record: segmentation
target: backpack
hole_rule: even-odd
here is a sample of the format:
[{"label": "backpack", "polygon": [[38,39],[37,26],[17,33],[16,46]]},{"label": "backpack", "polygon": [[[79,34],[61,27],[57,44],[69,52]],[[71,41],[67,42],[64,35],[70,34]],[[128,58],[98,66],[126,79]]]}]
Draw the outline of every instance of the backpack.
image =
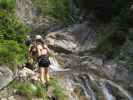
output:
[{"label": "backpack", "polygon": [[32,44],[32,40],[26,40],[25,43],[26,46],[30,46]]}]

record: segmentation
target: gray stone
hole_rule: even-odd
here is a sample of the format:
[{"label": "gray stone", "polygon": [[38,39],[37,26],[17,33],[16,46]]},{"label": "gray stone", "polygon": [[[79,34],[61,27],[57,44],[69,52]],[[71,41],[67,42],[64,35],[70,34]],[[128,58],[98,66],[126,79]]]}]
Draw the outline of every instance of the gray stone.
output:
[{"label": "gray stone", "polygon": [[1,72],[0,79],[0,89],[1,89],[10,83],[13,79],[13,73],[7,66],[3,65],[1,65],[0,68],[0,74]]},{"label": "gray stone", "polygon": [[17,100],[13,97],[15,96],[12,96],[8,97],[8,100]]},{"label": "gray stone", "polygon": [[1,98],[1,100],[9,100],[6,98]]},{"label": "gray stone", "polygon": [[[126,65],[126,62],[122,62],[122,64],[120,64],[117,62],[113,60],[108,60],[104,59],[104,60],[98,56],[98,57],[94,55],[90,52],[88,51],[90,50],[96,46],[95,43],[95,31],[89,25],[88,27],[88,23],[84,23],[80,24],[77,24],[73,26],[70,27],[72,28],[69,28],[54,32],[50,33],[46,36],[46,40],[49,41],[49,46],[53,47],[53,50],[56,52],[61,53],[57,56],[61,56],[62,60],[63,61],[62,66],[66,68],[71,68],[72,70],[72,72],[84,73],[88,73],[93,74],[97,77],[101,78],[105,78],[116,81],[117,82],[126,89],[130,88],[129,87],[128,83],[132,82],[132,74],[129,74],[128,70],[125,65]],[[127,44],[124,45],[129,45],[128,48],[130,49],[127,49],[123,48],[123,54],[130,55],[132,55],[133,48],[131,47],[133,43]],[[124,66],[121,65],[124,64]],[[132,87],[132,85],[129,86]]]},{"label": "gray stone", "polygon": [[87,23],[84,23],[80,24],[76,24],[72,26],[62,30],[50,33],[46,36],[46,40],[50,42],[48,43],[52,46],[59,47],[57,48],[62,48],[68,51],[72,52],[76,52],[89,50],[95,47],[95,30],[94,32],[93,28],[88,27],[88,24]]}]

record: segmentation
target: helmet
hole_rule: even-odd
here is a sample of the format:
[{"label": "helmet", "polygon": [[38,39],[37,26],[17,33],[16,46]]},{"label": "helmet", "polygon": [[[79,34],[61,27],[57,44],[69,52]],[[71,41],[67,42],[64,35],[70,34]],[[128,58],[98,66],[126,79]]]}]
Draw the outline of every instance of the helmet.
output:
[{"label": "helmet", "polygon": [[41,39],[42,39],[42,36],[40,35],[36,35],[35,38],[36,40]]}]

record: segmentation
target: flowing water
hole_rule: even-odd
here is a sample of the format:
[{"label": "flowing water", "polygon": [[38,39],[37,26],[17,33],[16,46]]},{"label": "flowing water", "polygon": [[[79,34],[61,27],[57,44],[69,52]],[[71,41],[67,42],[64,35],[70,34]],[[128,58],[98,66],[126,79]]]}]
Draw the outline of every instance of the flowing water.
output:
[{"label": "flowing water", "polygon": [[[132,96],[125,90],[119,85],[109,80],[97,78],[94,78],[93,75],[89,74],[82,74],[76,73],[78,74],[72,73],[73,75],[73,82],[70,78],[69,80],[70,81],[66,83],[69,84],[70,82],[71,86],[71,89],[73,85],[78,86],[80,86],[84,91],[85,96],[89,99],[87,100],[100,100],[100,99],[98,99],[96,91],[93,90],[95,90],[98,89],[96,90],[100,90],[98,91],[102,96],[103,94],[103,99],[101,99],[102,100],[133,100]],[[56,58],[51,57],[50,59],[51,63],[51,67],[50,67],[53,71],[58,72],[62,71],[66,71],[65,69],[61,68],[61,67],[56,59]],[[115,93],[115,95],[114,95],[111,90],[112,89],[117,89],[116,93],[117,92],[119,92],[121,94],[119,94]],[[95,89],[94,88],[94,86],[92,85],[96,84],[95,88],[97,88]],[[115,96],[118,95],[120,96],[119,98]],[[76,100],[79,100],[78,97]],[[122,97],[121,96],[121,95],[119,95],[122,94]],[[76,99],[72,99],[74,100]]]},{"label": "flowing water", "polygon": [[106,83],[108,83],[112,86],[116,88],[124,95],[130,100],[133,100],[133,99],[127,91],[125,90],[119,85],[109,80],[103,79],[100,80]]},{"label": "flowing water", "polygon": [[[68,78],[72,78],[67,80],[66,84],[70,84],[66,86],[70,86],[69,88],[72,88],[72,86],[81,86],[79,87],[83,88],[85,96],[89,99],[87,100],[133,100],[132,96],[122,87],[119,85],[109,80],[105,79],[103,79],[98,76],[99,78],[94,77],[94,75],[88,74],[89,73],[84,74],[74,72],[70,69],[63,69],[58,62],[55,57],[50,57],[50,61],[51,63],[50,68],[52,72],[63,72],[68,74],[67,72],[68,70],[71,76]],[[33,6],[31,0],[16,0],[17,8],[17,13],[16,11],[17,16],[28,24],[32,24],[32,22],[34,18],[35,15],[36,17],[36,12],[34,11]],[[90,42],[89,40],[92,39],[92,37],[88,40],[86,39],[84,38],[89,38],[89,34],[83,34],[86,35],[82,37],[85,37],[79,42],[85,42],[84,39]],[[88,29],[89,33],[93,33],[92,36],[94,35],[94,32]],[[87,42],[84,44],[87,46],[83,46],[86,48],[87,47],[89,43]],[[100,96],[104,98],[100,99],[97,97]],[[76,99],[72,99],[70,100],[74,100]],[[77,100],[79,100],[78,97]],[[72,91],[71,89],[69,90]],[[76,73],[76,75],[74,74]]]},{"label": "flowing water", "polygon": [[106,87],[104,82],[99,82],[101,87],[102,93],[103,91],[104,96],[106,99],[107,100],[116,100],[111,93],[109,93],[108,89]]},{"label": "flowing water", "polygon": [[61,68],[61,67],[56,59],[57,58],[51,57],[49,57],[50,63],[51,63],[50,68],[51,70],[56,72],[63,71],[69,71],[71,69],[65,69]]},{"label": "flowing water", "polygon": [[91,100],[96,100],[94,92],[91,88],[89,83],[89,79],[88,81],[87,77],[86,78],[85,76],[80,78],[81,80],[81,84],[83,84],[83,85],[85,89],[84,89],[88,95],[90,95]]}]

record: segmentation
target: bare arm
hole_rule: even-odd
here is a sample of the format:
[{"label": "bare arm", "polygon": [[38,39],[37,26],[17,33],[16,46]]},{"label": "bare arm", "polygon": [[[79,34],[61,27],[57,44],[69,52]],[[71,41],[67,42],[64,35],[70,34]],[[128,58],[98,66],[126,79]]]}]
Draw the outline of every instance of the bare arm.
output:
[{"label": "bare arm", "polygon": [[48,48],[48,46],[47,45],[44,45],[47,50],[49,55],[53,52]]},{"label": "bare arm", "polygon": [[39,57],[41,54],[40,48],[41,49],[40,45],[37,45],[37,52]]}]

